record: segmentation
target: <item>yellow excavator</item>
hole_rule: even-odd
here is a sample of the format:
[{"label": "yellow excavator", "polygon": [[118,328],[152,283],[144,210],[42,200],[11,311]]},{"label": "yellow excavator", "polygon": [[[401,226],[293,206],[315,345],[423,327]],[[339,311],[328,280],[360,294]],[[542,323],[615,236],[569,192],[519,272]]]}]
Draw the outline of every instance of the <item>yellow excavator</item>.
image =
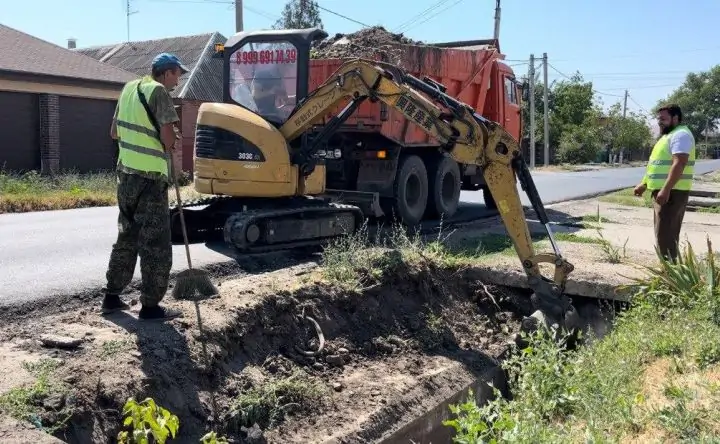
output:
[{"label": "yellow excavator", "polygon": [[[224,60],[224,94],[230,103],[202,103],[197,118],[194,166],[194,187],[198,192],[214,196],[206,208],[188,214],[185,221],[192,232],[221,227],[226,242],[242,253],[264,252],[316,244],[355,232],[364,222],[363,212],[356,206],[339,203],[325,196],[325,165],[317,153],[337,129],[364,101],[381,102],[400,112],[442,144],[443,154],[461,163],[476,165],[481,169],[534,293],[531,299],[536,311],[531,322],[556,322],[568,328],[575,328],[579,318],[564,290],[566,279],[574,267],[562,257],[550,230],[548,218],[515,139],[500,125],[479,115],[470,107],[445,93],[443,85],[429,79],[418,79],[392,64],[358,58],[346,62],[315,90],[304,94],[311,42],[327,35],[319,29],[301,30],[261,31],[238,34],[215,49]],[[527,193],[537,215],[548,231],[555,252],[536,255],[516,184],[517,179]],[[550,262],[556,269],[552,280],[542,276],[538,266]],[[328,111],[347,100],[347,105],[327,122],[321,123]]]}]

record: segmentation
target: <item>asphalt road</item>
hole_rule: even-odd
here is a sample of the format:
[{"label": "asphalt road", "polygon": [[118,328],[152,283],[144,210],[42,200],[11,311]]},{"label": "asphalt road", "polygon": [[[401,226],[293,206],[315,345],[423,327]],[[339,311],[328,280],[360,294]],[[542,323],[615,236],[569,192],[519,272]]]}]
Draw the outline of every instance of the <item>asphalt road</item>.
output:
[{"label": "asphalt road", "polygon": [[[20,303],[57,295],[65,295],[102,287],[109,254],[117,232],[117,210],[113,207],[0,215],[0,237],[2,244],[0,251],[0,305]],[[642,178],[643,168],[624,168],[620,169],[578,172],[533,172],[533,177],[541,197],[546,204],[610,191],[635,185]],[[461,192],[462,205],[458,216],[462,218],[481,216],[488,213],[484,206],[481,192]],[[229,257],[221,252],[211,250],[203,244],[190,245],[194,267],[229,261]],[[176,245],[174,249],[173,270],[180,271],[187,267],[183,245]],[[720,160],[700,161],[695,169],[699,174],[720,169]],[[528,197],[520,189],[523,203],[529,205]],[[139,279],[139,262],[135,277]]]}]

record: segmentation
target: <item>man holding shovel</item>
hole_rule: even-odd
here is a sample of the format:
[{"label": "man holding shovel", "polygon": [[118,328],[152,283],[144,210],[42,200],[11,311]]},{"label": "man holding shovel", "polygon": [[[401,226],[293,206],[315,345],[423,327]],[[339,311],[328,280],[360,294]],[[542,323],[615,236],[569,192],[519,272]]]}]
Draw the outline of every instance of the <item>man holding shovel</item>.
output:
[{"label": "man holding shovel", "polygon": [[[113,246],[106,275],[107,281],[102,308],[103,314],[130,309],[118,296],[131,281],[139,254],[142,279],[140,320],[163,320],[179,316],[181,312],[159,306],[167,290],[172,262],[172,250],[169,215],[168,186],[172,180],[167,159],[173,150],[176,137],[174,124],[179,121],[169,91],[176,87],[180,76],[189,71],[176,56],[164,53],[153,59],[151,76],[129,82],[125,85],[118,100],[111,128],[111,138],[118,140],[119,151],[117,168],[118,180],[117,194],[119,211],[117,241]],[[160,130],[159,136],[146,110],[145,103],[153,115]]]}]

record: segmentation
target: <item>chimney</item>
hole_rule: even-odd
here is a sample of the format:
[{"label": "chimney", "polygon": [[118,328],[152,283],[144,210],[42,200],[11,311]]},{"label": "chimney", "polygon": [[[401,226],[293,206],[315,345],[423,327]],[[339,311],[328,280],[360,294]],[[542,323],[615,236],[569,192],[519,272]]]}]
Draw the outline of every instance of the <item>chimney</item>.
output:
[{"label": "chimney", "polygon": [[70,49],[75,49],[77,40],[74,38],[68,38],[67,43],[67,48]]}]

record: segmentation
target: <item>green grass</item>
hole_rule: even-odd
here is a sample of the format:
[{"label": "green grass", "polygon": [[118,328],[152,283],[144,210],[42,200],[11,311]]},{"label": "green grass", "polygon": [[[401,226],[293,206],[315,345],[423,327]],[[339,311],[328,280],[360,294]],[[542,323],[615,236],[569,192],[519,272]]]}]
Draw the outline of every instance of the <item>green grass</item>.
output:
[{"label": "green grass", "polygon": [[714,207],[698,207],[696,211],[701,213],[705,213],[716,214],[720,213],[720,207],[716,206]]},{"label": "green grass", "polygon": [[[495,254],[508,255],[516,255],[515,249],[509,236],[502,234],[490,233],[474,238],[465,239],[460,245],[451,245],[443,247],[446,252],[459,260],[464,259],[468,260],[477,259],[481,257]],[[598,238],[571,233],[555,232],[554,237],[557,242],[564,242],[588,244],[601,244],[602,240]],[[537,249],[550,239],[543,233],[531,233],[531,237],[535,249]]]},{"label": "green grass", "polygon": [[590,214],[581,216],[580,219],[583,222],[592,224],[603,223],[608,223],[617,224],[618,222],[603,216],[599,214],[599,210],[597,214]]},{"label": "green grass", "polygon": [[126,340],[113,340],[103,341],[101,346],[97,353],[100,359],[105,360],[115,359],[118,354],[124,351],[130,350],[132,343],[130,340],[124,339]]},{"label": "green grass", "polygon": [[251,427],[256,423],[263,429],[276,426],[282,422],[288,413],[302,413],[316,407],[325,393],[325,389],[321,385],[311,380],[302,370],[288,377],[273,378],[259,385],[244,391],[235,399],[230,407],[230,412],[227,418],[229,429],[239,431],[241,427]]},{"label": "green grass", "polygon": [[641,198],[633,195],[633,188],[628,188],[602,196],[598,199],[601,201],[629,206],[653,208],[653,203],[650,193],[646,191]]},{"label": "green grass", "polygon": [[[517,256],[511,240],[506,234],[487,233],[455,240],[440,233],[436,239],[424,239],[420,236],[410,236],[401,226],[394,226],[386,238],[370,240],[366,226],[351,236],[345,236],[330,243],[325,247],[320,272],[323,279],[332,284],[353,291],[360,291],[377,283],[381,277],[390,272],[400,264],[410,264],[430,261],[446,266],[452,267],[476,264],[483,260],[490,259],[495,255]],[[554,236],[557,242],[592,244],[604,246],[608,243],[599,237],[585,236],[571,233],[555,232]],[[545,233],[530,233],[536,250],[544,248],[549,239]]]},{"label": "green grass", "polygon": [[35,172],[29,172],[21,175],[0,172],[0,213],[11,213],[32,211],[53,210],[114,205],[116,201],[115,193],[116,181],[114,174],[102,173],[87,175],[82,175],[70,173],[59,175],[54,178],[42,176]]},{"label": "green grass", "polygon": [[[562,343],[541,332],[530,339],[530,346],[519,351],[502,365],[509,371],[513,400],[499,399],[480,407],[471,400],[451,407],[455,415],[446,425],[457,429],[456,443],[487,442],[492,439],[504,442],[672,442],[687,440],[698,442],[718,441],[720,437],[720,411],[716,407],[720,399],[720,273],[712,253],[701,259],[688,247],[677,265],[662,261],[657,268],[648,268],[649,278],[637,282],[638,293],[630,308],[616,316],[613,330],[606,336],[574,351],[565,350]],[[708,252],[713,251],[708,239]]]},{"label": "green grass", "polygon": [[[53,177],[43,176],[34,170],[23,174],[0,171],[0,213],[14,213],[36,211],[57,210],[116,205],[117,201],[116,197],[117,181],[115,172],[102,172],[90,174],[79,174],[71,172],[64,172]],[[191,187],[184,187],[182,191],[185,199],[197,195]],[[172,188],[169,192],[170,201],[175,202],[175,193]],[[182,183],[188,183],[186,176]]]},{"label": "green grass", "polygon": [[[72,415],[74,409],[64,401],[59,411],[54,411],[43,404],[49,397],[65,397],[69,391],[66,386],[53,378],[54,373],[60,364],[57,360],[44,359],[34,363],[23,363],[24,368],[36,378],[34,382],[30,384],[14,388],[0,396],[0,413],[8,415],[18,420],[29,422],[51,434],[63,427],[65,423]],[[43,419],[43,413],[49,410],[57,420],[50,423]]]}]

